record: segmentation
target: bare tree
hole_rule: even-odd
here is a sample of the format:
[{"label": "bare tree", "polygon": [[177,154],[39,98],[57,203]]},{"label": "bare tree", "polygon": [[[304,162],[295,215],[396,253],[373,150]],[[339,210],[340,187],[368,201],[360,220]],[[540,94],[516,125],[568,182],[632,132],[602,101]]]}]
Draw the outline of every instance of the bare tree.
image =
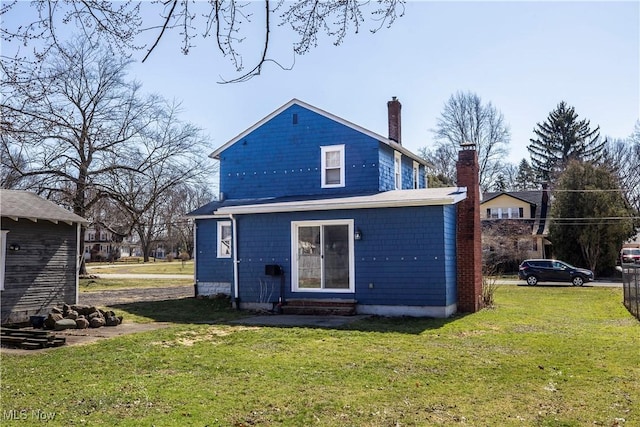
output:
[{"label": "bare tree", "polygon": [[141,144],[137,145],[133,154],[132,159],[144,159],[143,163],[134,160],[131,168],[123,172],[110,174],[109,185],[113,190],[113,199],[117,201],[133,230],[138,236],[143,252],[145,263],[149,260],[150,253],[154,243],[166,240],[175,219],[179,216],[185,215],[186,211],[176,213],[172,201],[178,188],[185,190],[191,185],[201,186],[205,179],[204,173],[210,168],[204,164],[206,157],[202,155],[205,141],[201,138],[199,129],[187,123],[182,123],[178,118],[178,104],[168,104],[158,110],[151,125],[147,127],[141,135]]},{"label": "bare tree", "polygon": [[[205,158],[200,130],[191,125],[179,122],[179,107],[156,96],[142,96],[139,84],[125,80],[128,61],[119,59],[109,49],[97,47],[81,39],[65,46],[58,56],[50,56],[41,68],[20,74],[26,78],[8,81],[3,86],[4,101],[0,107],[2,115],[2,173],[32,179],[31,188],[48,198],[71,208],[74,213],[89,219],[93,207],[102,200],[108,199],[130,208],[139,216],[175,182],[188,182],[197,178],[207,169],[201,165]],[[140,193],[145,203],[128,203]],[[130,186],[116,185],[127,179]]]},{"label": "bare tree", "polygon": [[[441,115],[437,120],[436,127],[433,131],[438,144],[437,149],[450,154],[449,163],[455,165],[456,157],[451,153],[457,153],[462,144],[471,143],[476,145],[480,167],[480,185],[483,190],[488,190],[503,170],[505,165],[504,160],[507,156],[510,140],[510,131],[502,115],[491,103],[483,104],[479,96],[470,92],[456,92],[445,104]],[[450,146],[447,150],[440,146]]]},{"label": "bare tree", "polygon": [[430,188],[451,186],[455,184],[456,180],[456,168],[455,161],[457,153],[452,145],[446,145],[442,144],[432,149],[425,147],[419,148],[419,155],[429,163],[428,172],[428,183]]},{"label": "bare tree", "polygon": [[619,139],[607,139],[605,158],[605,162],[618,178],[620,187],[628,203],[636,212],[640,212],[640,120],[635,125],[634,133],[627,140]]},{"label": "bare tree", "polygon": [[[142,49],[146,51],[143,61],[149,56],[169,32],[178,32],[181,38],[180,50],[187,55],[195,46],[196,38],[214,39],[214,45],[221,54],[229,59],[240,75],[225,82],[239,82],[260,74],[266,62],[277,62],[269,53],[277,27],[288,27],[299,37],[293,46],[293,53],[302,55],[318,44],[318,35],[324,32],[338,46],[352,28],[355,33],[360,31],[367,15],[373,23],[371,33],[390,26],[404,13],[404,0],[379,0],[375,6],[368,1],[300,0],[293,2],[278,0],[263,0],[259,2],[247,2],[236,0],[219,0],[204,2],[192,0],[172,0],[109,2],[98,0],[33,0],[29,9],[15,0],[0,6],[0,13],[5,19],[13,13],[20,16],[15,27],[1,26],[0,35],[5,42],[17,41],[26,46],[36,45],[36,58],[41,59],[52,47],[58,49],[63,46],[60,28],[73,23],[90,41],[106,43],[123,54]],[[249,67],[245,66],[240,48],[248,28],[257,24],[262,33],[261,40],[250,40],[262,46]],[[154,34],[150,47],[140,43],[140,37],[144,33]]]}]

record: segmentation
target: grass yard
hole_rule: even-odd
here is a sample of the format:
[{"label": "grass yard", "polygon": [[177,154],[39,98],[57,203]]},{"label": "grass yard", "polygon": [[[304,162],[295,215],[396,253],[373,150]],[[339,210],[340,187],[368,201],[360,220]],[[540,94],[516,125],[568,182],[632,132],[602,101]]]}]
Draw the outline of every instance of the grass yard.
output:
[{"label": "grass yard", "polygon": [[100,278],[96,279],[80,279],[78,288],[80,292],[86,292],[122,289],[151,288],[160,287],[168,287],[186,285],[193,285],[194,281],[192,278],[178,279],[123,279]]},{"label": "grass yard", "polygon": [[219,306],[219,301],[186,299],[172,302],[139,303],[114,308],[131,321],[167,320],[169,307],[181,315],[170,328],[105,340],[96,344],[63,348],[22,356],[2,355],[1,390],[3,421],[13,414],[25,414],[19,425],[42,425],[36,414],[54,414],[53,425],[132,426],[415,426],[436,425],[503,426],[640,426],[640,324],[623,308],[621,288],[526,287],[502,286],[496,290],[497,308],[444,320],[371,318],[339,329],[248,327],[228,323],[240,313]]},{"label": "grass yard", "polygon": [[106,274],[110,273],[127,274],[178,274],[193,275],[194,271],[194,261],[189,261],[183,262],[179,260],[175,260],[171,262],[163,261],[135,264],[121,264],[117,263],[111,264],[93,264],[91,263],[87,264],[87,272],[90,274]]}]

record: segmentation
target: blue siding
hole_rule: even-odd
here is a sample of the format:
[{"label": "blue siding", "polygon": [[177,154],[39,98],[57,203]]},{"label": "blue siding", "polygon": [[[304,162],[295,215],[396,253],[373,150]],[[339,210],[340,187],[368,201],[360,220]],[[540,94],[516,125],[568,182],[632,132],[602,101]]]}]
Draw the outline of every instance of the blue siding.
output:
[{"label": "blue siding", "polygon": [[[298,105],[293,105],[220,153],[220,187],[226,198],[235,199],[325,194],[330,196],[351,193],[378,191],[378,141],[366,135]],[[321,146],[338,145],[345,144],[345,188],[321,189]],[[297,125],[293,120],[293,114],[297,114]]]},{"label": "blue siding", "polygon": [[379,152],[379,191],[387,191],[395,189],[394,178],[394,150],[390,147],[380,143]]},{"label": "blue siding", "polygon": [[[355,298],[360,304],[444,306],[455,302],[455,208],[449,206],[367,209],[349,211],[301,212],[237,216],[240,300],[247,302],[276,302],[280,294],[280,278],[265,276],[265,264],[280,264],[285,270],[285,298],[323,297],[330,298]],[[296,220],[354,219],[355,226],[363,232],[363,239],[355,242],[355,294],[304,292],[292,293],[291,288],[291,222]],[[198,279],[204,281],[213,281],[231,269],[231,263],[212,262],[210,266],[202,267],[199,258]],[[199,255],[204,249],[215,254],[215,238],[207,250],[202,247],[208,243],[199,237]],[[199,226],[198,236],[206,229],[215,231],[215,220],[209,220],[213,225]],[[208,274],[216,274],[215,279]]]},{"label": "blue siding", "polygon": [[217,258],[217,224],[219,220],[213,219],[200,219],[195,221],[196,227],[196,240],[197,244],[196,265],[196,280],[202,282],[227,282],[231,283],[233,280],[233,263],[231,258]]},{"label": "blue siding", "polygon": [[445,263],[446,279],[446,284],[447,304],[452,304],[457,302],[457,248],[456,244],[457,216],[457,205],[449,205],[443,207],[444,221],[444,246],[446,265]]},{"label": "blue siding", "polygon": [[[395,155],[396,151],[391,147],[381,143],[379,146],[379,191],[387,191],[395,189],[395,170],[394,166],[395,160]],[[413,189],[413,159],[402,154],[401,161],[402,189]],[[424,179],[419,188],[424,188]]]}]

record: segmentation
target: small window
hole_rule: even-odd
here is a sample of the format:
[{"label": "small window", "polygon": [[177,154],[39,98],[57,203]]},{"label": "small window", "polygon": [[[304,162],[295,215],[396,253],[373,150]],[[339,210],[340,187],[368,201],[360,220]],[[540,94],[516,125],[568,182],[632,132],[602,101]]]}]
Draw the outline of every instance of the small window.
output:
[{"label": "small window", "polygon": [[394,157],[394,185],[396,190],[402,189],[402,185],[401,162],[401,153],[397,152],[395,152]]},{"label": "small window", "polygon": [[413,187],[414,189],[418,189],[419,187],[419,167],[418,163],[414,161],[413,164]]},{"label": "small window", "polygon": [[222,221],[217,223],[217,258],[231,258],[231,234],[232,234],[230,221]]},{"label": "small window", "polygon": [[344,145],[331,146],[321,147],[321,153],[322,157],[321,161],[322,177],[322,188],[345,187],[345,172]]}]

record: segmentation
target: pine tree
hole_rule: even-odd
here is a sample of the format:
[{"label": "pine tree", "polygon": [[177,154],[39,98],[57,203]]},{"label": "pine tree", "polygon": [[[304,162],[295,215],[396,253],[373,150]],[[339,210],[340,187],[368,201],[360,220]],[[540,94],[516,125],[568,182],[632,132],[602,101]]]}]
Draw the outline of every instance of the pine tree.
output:
[{"label": "pine tree", "polygon": [[606,140],[600,141],[599,126],[591,130],[589,120],[579,120],[574,108],[562,101],[549,115],[546,122],[537,124],[537,129],[533,130],[538,139],[530,139],[531,144],[527,147],[530,154],[532,167],[540,179],[548,181],[555,177],[566,165],[572,159],[594,163],[598,162],[603,158]]},{"label": "pine tree", "polygon": [[516,190],[529,190],[534,189],[538,187],[537,182],[536,173],[526,159],[523,158],[519,164],[514,186]]}]

